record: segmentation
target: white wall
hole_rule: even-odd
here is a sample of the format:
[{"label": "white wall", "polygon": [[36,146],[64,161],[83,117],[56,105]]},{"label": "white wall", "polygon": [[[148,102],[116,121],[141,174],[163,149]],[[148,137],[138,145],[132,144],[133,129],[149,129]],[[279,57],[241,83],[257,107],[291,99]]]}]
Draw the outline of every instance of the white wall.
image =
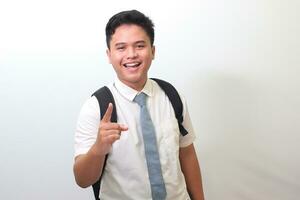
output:
[{"label": "white wall", "polygon": [[114,73],[106,58],[104,30],[108,18],[118,11],[135,8],[145,13],[152,18],[156,26],[156,41],[157,55],[149,75],[169,80],[188,98],[189,108],[197,135],[197,151],[201,163],[205,193],[208,200],[296,200],[300,194],[300,155],[299,151],[300,135],[300,82],[297,77],[300,73],[300,27],[299,0],[231,0],[139,1],[103,1],[89,0],[85,1],[57,0],[48,1],[34,0],[11,0],[0,2],[0,175],[0,199],[10,200],[19,199],[92,199],[92,189],[81,189],[75,185],[72,172],[73,156],[73,135],[79,109],[86,98],[95,90],[113,79]]}]

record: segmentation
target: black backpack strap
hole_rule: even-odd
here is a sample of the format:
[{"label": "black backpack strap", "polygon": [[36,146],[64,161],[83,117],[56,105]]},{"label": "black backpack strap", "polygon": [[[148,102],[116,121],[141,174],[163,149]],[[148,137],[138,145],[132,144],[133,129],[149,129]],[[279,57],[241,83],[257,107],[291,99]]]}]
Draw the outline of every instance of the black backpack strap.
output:
[{"label": "black backpack strap", "polygon": [[108,107],[109,103],[112,103],[113,105],[113,110],[111,120],[113,122],[117,122],[117,116],[115,103],[114,98],[111,92],[108,87],[104,86],[96,91],[92,96],[95,96],[97,98],[99,105],[101,113],[101,119],[102,119]]},{"label": "black backpack strap", "polygon": [[[102,119],[108,107],[109,103],[112,103],[113,105],[113,109],[111,119],[112,122],[117,122],[117,116],[115,103],[114,98],[111,92],[108,87],[104,86],[91,95],[94,96],[97,98],[99,105],[101,115],[101,119]],[[101,180],[105,167],[108,156],[108,153],[105,157],[105,161],[104,161],[102,173],[98,181],[92,185],[94,194],[96,200],[100,200],[99,196]]]},{"label": "black backpack strap", "polygon": [[150,78],[153,80],[157,82],[158,84],[166,94],[170,101],[172,105],[175,112],[176,119],[177,119],[180,132],[182,136],[184,136],[188,134],[188,131],[184,128],[182,124],[183,120],[183,105],[180,97],[179,94],[174,86],[168,82],[165,81],[160,79],[154,78]]}]

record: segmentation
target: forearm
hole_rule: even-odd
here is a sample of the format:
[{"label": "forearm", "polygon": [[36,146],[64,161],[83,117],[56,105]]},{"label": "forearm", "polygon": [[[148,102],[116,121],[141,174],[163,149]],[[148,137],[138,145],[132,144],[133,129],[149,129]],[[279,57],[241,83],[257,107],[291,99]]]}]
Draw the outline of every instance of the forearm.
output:
[{"label": "forearm", "polygon": [[101,174],[102,174],[102,170],[105,158],[105,154],[100,155],[95,152],[94,149],[96,148],[94,144],[89,151],[85,154],[77,156],[75,159],[74,167],[73,169],[75,177],[76,183],[81,187],[85,188],[93,184],[99,179]]},{"label": "forearm", "polygon": [[184,174],[187,187],[190,196],[192,200],[204,200],[204,195],[203,191],[201,174],[200,169],[195,150],[193,144],[189,146],[184,148],[180,148],[180,161],[183,174]]}]

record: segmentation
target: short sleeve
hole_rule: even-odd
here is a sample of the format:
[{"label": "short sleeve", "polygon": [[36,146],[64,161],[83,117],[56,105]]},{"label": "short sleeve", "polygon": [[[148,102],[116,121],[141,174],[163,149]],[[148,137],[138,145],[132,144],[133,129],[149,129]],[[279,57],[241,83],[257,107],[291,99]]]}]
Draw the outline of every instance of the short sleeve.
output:
[{"label": "short sleeve", "polygon": [[97,138],[98,129],[100,122],[100,111],[98,102],[96,98],[96,97],[93,96],[86,100],[86,101],[83,105],[80,111],[77,122],[75,133],[74,157],[78,156],[78,155],[87,153],[88,151],[95,142]]},{"label": "short sleeve", "polygon": [[186,147],[193,143],[196,138],[195,134],[190,117],[188,110],[187,103],[185,99],[182,95],[180,95],[183,105],[183,122],[182,124],[184,128],[188,131],[188,134],[184,136],[180,135],[180,139],[179,146],[182,147]]}]

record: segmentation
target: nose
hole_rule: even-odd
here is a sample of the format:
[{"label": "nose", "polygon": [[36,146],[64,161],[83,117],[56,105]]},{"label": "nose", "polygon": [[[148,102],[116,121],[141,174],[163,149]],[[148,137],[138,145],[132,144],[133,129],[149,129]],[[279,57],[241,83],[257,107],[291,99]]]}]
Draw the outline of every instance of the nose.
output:
[{"label": "nose", "polygon": [[128,48],[127,57],[127,59],[132,59],[137,57],[138,56],[137,51],[133,48]]}]

